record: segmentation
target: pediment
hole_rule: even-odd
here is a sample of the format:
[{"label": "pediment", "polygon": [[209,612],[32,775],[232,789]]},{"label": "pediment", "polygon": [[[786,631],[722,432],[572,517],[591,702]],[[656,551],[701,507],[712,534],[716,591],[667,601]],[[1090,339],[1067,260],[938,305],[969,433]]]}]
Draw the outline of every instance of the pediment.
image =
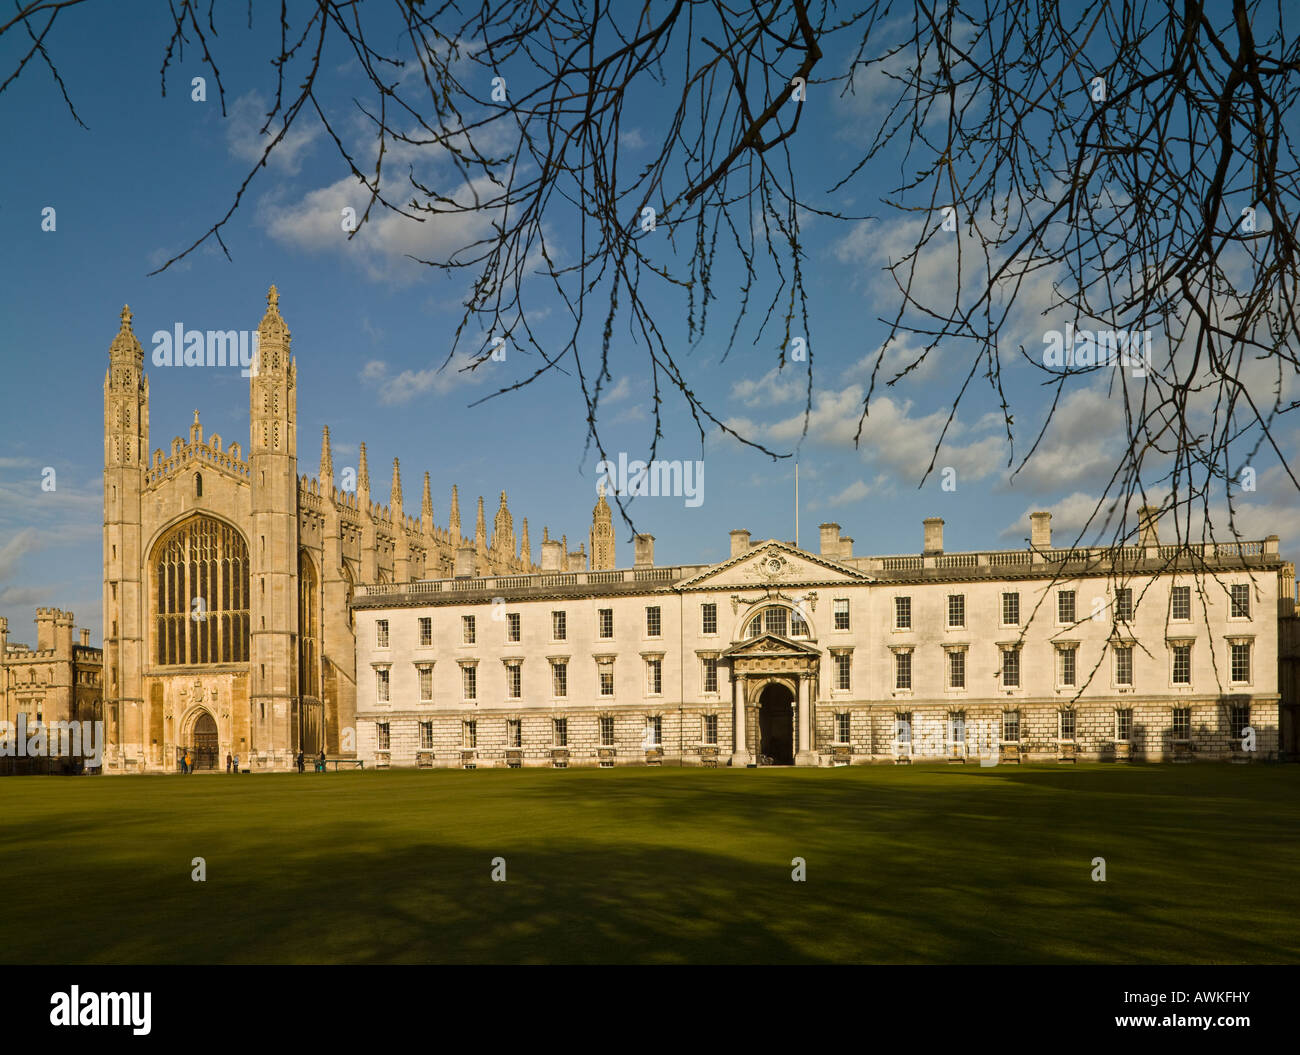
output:
[{"label": "pediment", "polygon": [[724,651],[721,656],[728,658],[787,656],[820,656],[820,650],[807,644],[773,634],[764,633],[734,645]]},{"label": "pediment", "polygon": [[854,568],[807,552],[776,540],[769,540],[741,554],[710,568],[678,584],[678,589],[690,589],[703,587],[743,589],[757,587],[871,582],[871,577]]}]

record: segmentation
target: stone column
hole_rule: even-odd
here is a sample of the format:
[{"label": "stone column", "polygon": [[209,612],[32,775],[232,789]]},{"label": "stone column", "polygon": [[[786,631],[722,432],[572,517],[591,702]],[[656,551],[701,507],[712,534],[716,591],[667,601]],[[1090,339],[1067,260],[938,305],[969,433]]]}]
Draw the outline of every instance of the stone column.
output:
[{"label": "stone column", "polygon": [[733,664],[731,673],[733,704],[734,751],[731,760],[732,767],[743,767],[749,764],[750,758],[747,748],[745,715],[744,680],[736,671]]},{"label": "stone column", "polygon": [[795,760],[796,765],[818,765],[818,760],[812,744],[812,726],[810,700],[811,678],[800,674],[798,682],[798,750]]}]

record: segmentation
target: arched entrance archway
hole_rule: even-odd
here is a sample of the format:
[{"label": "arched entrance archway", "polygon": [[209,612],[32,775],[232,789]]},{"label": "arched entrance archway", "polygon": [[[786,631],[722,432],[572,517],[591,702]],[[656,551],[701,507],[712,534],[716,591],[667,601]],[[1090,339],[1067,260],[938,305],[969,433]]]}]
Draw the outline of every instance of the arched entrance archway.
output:
[{"label": "arched entrance archway", "polygon": [[778,682],[771,682],[762,689],[759,699],[759,746],[760,764],[781,765],[794,765],[793,712],[794,697],[789,688]]},{"label": "arched entrance archway", "polygon": [[191,727],[189,746],[193,753],[195,770],[211,770],[217,767],[219,744],[217,725],[211,713],[205,710],[198,715]]},{"label": "arched entrance archway", "polygon": [[[753,765],[756,760],[770,764],[818,765],[812,714],[821,654],[815,645],[764,632],[737,642],[720,654],[731,666],[734,752],[730,761],[733,766]],[[796,713],[798,717],[798,735],[794,730]]]}]

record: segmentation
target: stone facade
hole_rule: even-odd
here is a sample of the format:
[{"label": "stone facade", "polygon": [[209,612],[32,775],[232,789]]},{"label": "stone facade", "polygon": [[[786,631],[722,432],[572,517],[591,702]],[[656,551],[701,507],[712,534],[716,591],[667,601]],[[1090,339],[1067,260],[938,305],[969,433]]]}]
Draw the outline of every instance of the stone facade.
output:
[{"label": "stone facade", "polygon": [[[245,769],[288,769],[298,750],[351,756],[355,703],[355,648],[349,601],[356,583],[402,583],[457,574],[500,575],[533,573],[526,518],[518,537],[503,491],[489,540],[480,496],[472,537],[462,534],[458,490],[452,487],[447,527],[437,526],[426,472],[418,517],[407,514],[397,458],[386,506],[372,500],[366,448],[361,443],[357,468],[342,471],[337,487],[328,427],[323,434],[318,477],[299,475],[296,364],[274,286],[257,332],[257,351],[249,375],[250,420],[248,448],[203,429],[197,410],[188,434],[149,454],[149,386],[142,349],[127,308],[110,348],[105,382],[104,563],[104,687],[107,772],[170,771],[185,748],[194,748],[205,765],[223,766],[226,754],[238,754]],[[569,554],[566,546],[561,565],[586,560],[583,551]]]},{"label": "stone facade", "polygon": [[[20,713],[27,730],[57,722],[94,722],[102,719],[101,700],[102,650],[89,645],[89,630],[81,629],[78,641],[73,639],[74,614],[53,608],[37,608],[35,621],[37,626],[36,648],[10,642],[8,620],[0,616],[0,718],[6,723],[5,730],[13,730],[18,726]],[[81,759],[74,757],[25,757],[0,753],[0,773],[71,772],[80,770]]]},{"label": "stone facade", "polygon": [[405,584],[365,583],[356,594],[358,756],[370,766],[718,765],[937,762],[1271,760],[1280,756],[1279,623],[1294,611],[1294,569],[1278,556],[1278,537],[1226,545],[1161,545],[1150,509],[1134,546],[1063,551],[1051,547],[1049,513],[1035,514],[1032,544],[1024,550],[944,553],[941,520],[926,521],[922,554],[857,558],[836,524],[822,525],[820,553],[733,531],[731,559],[717,565],[653,566],[653,539],[640,535],[633,568],[565,573],[544,551],[542,572],[507,577],[466,575]]}]

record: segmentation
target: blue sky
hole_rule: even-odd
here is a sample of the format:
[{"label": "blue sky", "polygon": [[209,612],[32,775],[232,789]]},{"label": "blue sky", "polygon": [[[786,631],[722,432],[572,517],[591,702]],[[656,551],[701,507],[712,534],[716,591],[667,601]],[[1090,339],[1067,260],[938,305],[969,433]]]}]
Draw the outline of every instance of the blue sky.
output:
[{"label": "blue sky", "polygon": [[[320,127],[307,121],[255,181],[225,233],[231,261],[212,242],[160,275],[147,274],[221,217],[260,149],[256,127],[274,88],[260,21],[250,35],[242,14],[219,24],[228,115],[222,116],[211,77],[193,47],[169,71],[164,99],[158,77],[168,29],[156,17],[114,18],[115,5],[88,5],[63,18],[46,41],[88,130],[72,121],[47,70],[33,66],[0,97],[0,134],[7,156],[0,175],[5,240],[0,255],[4,382],[0,390],[0,609],[17,639],[31,638],[34,606],[69,607],[99,641],[103,378],[122,303],[129,303],[147,356],[156,329],[255,329],[274,281],[298,362],[299,472],[316,475],[323,424],[332,430],[336,471],[355,463],[358,443],[367,443],[374,499],[386,503],[393,456],[401,458],[407,512],[418,511],[421,474],[431,473],[436,519],[445,525],[451,485],[459,484],[463,524],[472,532],[475,498],[484,495],[489,526],[503,488],[516,519],[528,516],[535,560],[543,528],[585,542],[595,497],[597,453],[585,449],[585,410],[572,376],[552,374],[512,395],[470,406],[493,388],[533,372],[538,360],[521,349],[469,377],[443,369],[469,277],[432,272],[403,255],[448,246],[467,229],[459,220],[418,224],[387,216],[349,243],[339,231],[339,209],[365,203]],[[690,373],[691,385],[720,418],[783,453],[799,453],[801,542],[815,550],[819,522],[837,520],[859,554],[919,552],[922,517],[943,516],[949,550],[1022,546],[1031,508],[1054,510],[1058,535],[1078,530],[1113,470],[1123,423],[1101,377],[1070,390],[1038,454],[1013,482],[996,397],[975,385],[936,464],[956,469],[956,490],[944,491],[938,473],[919,485],[969,359],[961,349],[945,349],[895,390],[877,391],[860,446],[853,444],[867,378],[895,302],[880,268],[916,241],[930,218],[892,214],[877,197],[899,177],[901,159],[890,156],[828,201],[875,219],[844,223],[806,216],[806,277],[815,368],[814,413],[803,440],[803,363],[776,370],[775,334],[755,346],[750,318],[724,360],[740,276],[733,259],[719,268],[710,331],[692,347],[680,301],[653,290],[656,319]],[[773,461],[713,432],[702,445],[685,406],[667,396],[659,458],[704,461],[704,499],[697,507],[671,497],[637,499],[631,507],[638,529],[654,533],[659,564],[724,559],[730,529],[745,527],[756,537],[793,538],[793,460]],[[205,428],[247,446],[247,388],[238,371],[149,367],[152,447],[167,448],[199,408]],[[822,196],[877,128],[883,111],[878,79],[849,101],[813,85],[796,142],[795,163],[810,192]],[[616,329],[612,379],[601,411],[607,449],[639,458],[652,439],[646,350]],[[1290,556],[1296,499],[1274,464],[1259,461],[1259,492],[1237,510],[1249,537],[1276,532]],[[1017,452],[1025,450],[1048,406],[1032,372],[1012,361],[1004,380],[1017,411]],[[662,131],[654,91],[628,102],[623,149],[633,162]],[[348,100],[356,68],[340,53],[328,57],[339,86],[324,93],[345,128],[358,128]],[[1013,320],[1027,349],[1042,347],[1046,301],[1047,285]],[[544,337],[558,341],[562,322],[537,285],[530,318]],[[190,80],[208,76],[208,101],[191,101]],[[632,560],[627,527],[619,524],[619,564]],[[21,41],[4,39],[0,54],[8,71]],[[575,248],[559,223],[552,232],[560,252]],[[928,260],[936,283],[951,261],[937,255]],[[56,209],[56,230],[40,229],[45,207]]]}]

